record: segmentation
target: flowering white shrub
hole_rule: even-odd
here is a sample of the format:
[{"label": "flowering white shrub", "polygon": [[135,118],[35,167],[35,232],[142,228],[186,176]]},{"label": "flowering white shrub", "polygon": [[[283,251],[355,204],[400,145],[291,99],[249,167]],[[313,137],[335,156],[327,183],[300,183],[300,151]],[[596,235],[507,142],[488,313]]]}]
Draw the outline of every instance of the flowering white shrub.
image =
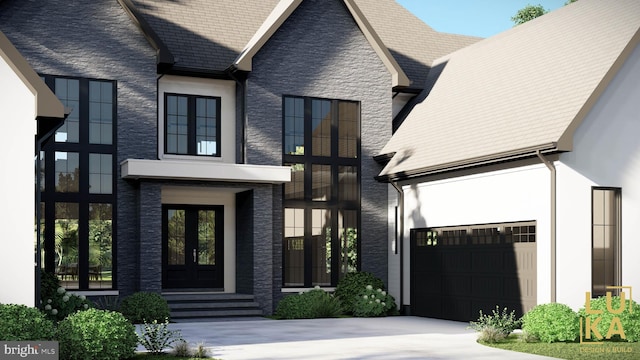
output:
[{"label": "flowering white shrub", "polygon": [[59,287],[52,296],[53,297],[46,300],[46,305],[41,309],[49,319],[56,321],[62,320],[69,315],[78,311],[90,309],[92,303],[83,295],[77,295],[69,293],[63,287]]},{"label": "flowering white shrub", "polygon": [[370,317],[385,316],[396,307],[394,298],[385,291],[379,288],[375,289],[370,285],[367,285],[356,302],[354,311],[354,315],[358,317]]}]

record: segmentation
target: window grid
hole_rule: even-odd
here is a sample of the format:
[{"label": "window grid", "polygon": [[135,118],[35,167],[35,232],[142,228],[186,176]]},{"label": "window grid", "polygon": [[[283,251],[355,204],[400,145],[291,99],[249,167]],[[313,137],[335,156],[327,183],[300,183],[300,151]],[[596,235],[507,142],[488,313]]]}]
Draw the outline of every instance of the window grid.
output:
[{"label": "window grid", "polygon": [[112,144],[113,138],[112,128],[113,118],[113,86],[111,82],[89,81],[89,142],[93,144]]},{"label": "window grid", "polygon": [[592,297],[605,296],[607,291],[618,294],[618,290],[614,289],[607,289],[607,286],[621,286],[621,280],[621,189],[617,188],[600,188],[594,187],[592,190]]},{"label": "window grid", "polygon": [[529,222],[509,223],[483,224],[460,226],[430,228],[428,229],[417,229],[415,236],[417,242],[416,246],[450,246],[473,245],[500,245],[518,243],[536,242],[536,221]]},{"label": "window grid", "polygon": [[[301,229],[303,234],[295,239],[285,235],[283,262],[284,286],[335,286],[343,275],[358,268],[358,232],[360,221],[359,103],[350,101],[288,96],[283,96],[283,163],[292,168],[292,182],[284,186],[284,209],[296,208],[304,221]],[[341,128],[350,140],[348,157],[340,156],[339,146],[344,143],[339,132]],[[327,219],[321,230],[317,228],[319,212]],[[287,232],[287,216],[292,216],[289,211],[285,210],[285,232]],[[293,254],[294,243],[298,252]]]},{"label": "window grid", "polygon": [[165,154],[178,155],[220,157],[221,141],[220,135],[221,127],[221,118],[220,97],[215,97],[165,93],[165,105],[164,150]]},{"label": "window grid", "polygon": [[55,94],[65,107],[72,110],[65,120],[63,125],[56,131],[55,138],[56,143],[57,142],[79,143],[79,138],[80,96],[79,83],[79,79],[56,78],[54,79],[55,89]]},{"label": "window grid", "polygon": [[[115,238],[114,234],[115,224],[115,166],[113,159],[116,153],[116,82],[108,80],[63,77],[42,75],[44,81],[66,106],[72,109],[63,126],[55,132],[55,140],[44,145],[41,152],[42,170],[41,196],[43,207],[41,216],[43,252],[42,265],[45,270],[56,274],[65,288],[83,290],[112,288],[116,285]],[[67,226],[65,232],[61,234],[62,224],[69,224],[69,209],[76,213],[74,229]]]}]

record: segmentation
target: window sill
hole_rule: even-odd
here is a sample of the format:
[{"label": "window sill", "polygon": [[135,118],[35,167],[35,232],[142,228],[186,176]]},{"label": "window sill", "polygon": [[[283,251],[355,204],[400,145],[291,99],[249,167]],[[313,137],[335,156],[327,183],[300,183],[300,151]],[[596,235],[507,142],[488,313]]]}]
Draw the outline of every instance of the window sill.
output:
[{"label": "window sill", "polygon": [[[301,288],[281,288],[281,292],[284,293],[297,293],[304,292],[316,289],[315,287],[305,287]],[[336,287],[321,287],[318,289],[321,289],[327,292],[335,292]]]}]

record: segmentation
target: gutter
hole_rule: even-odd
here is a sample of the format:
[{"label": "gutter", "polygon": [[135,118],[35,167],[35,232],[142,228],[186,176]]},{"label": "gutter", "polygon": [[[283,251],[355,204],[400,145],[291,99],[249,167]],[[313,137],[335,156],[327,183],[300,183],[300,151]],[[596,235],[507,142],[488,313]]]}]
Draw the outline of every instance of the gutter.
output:
[{"label": "gutter", "polygon": [[556,209],[557,205],[557,173],[554,164],[543,155],[540,150],[536,150],[536,154],[547,167],[550,171],[550,218],[550,225],[551,231],[550,238],[551,252],[550,256],[551,266],[551,302],[556,302],[556,261],[557,223]]},{"label": "gutter", "polygon": [[[495,154],[488,155],[449,163],[393,173],[389,173],[376,176],[375,179],[380,182],[400,181],[448,172],[488,165],[516,160],[533,157],[540,152],[552,152],[560,150],[556,141],[551,143]],[[385,157],[396,156],[402,156],[402,152],[392,154],[378,155],[376,158],[384,159]]]}]

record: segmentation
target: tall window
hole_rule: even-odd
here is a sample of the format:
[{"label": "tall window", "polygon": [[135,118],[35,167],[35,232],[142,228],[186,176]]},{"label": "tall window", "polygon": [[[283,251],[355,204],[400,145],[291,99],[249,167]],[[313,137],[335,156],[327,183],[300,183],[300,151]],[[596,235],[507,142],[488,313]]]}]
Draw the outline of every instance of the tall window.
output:
[{"label": "tall window", "polygon": [[115,162],[116,83],[112,81],[90,79],[44,76],[45,82],[71,112],[62,126],[55,133],[54,140],[44,146],[41,157],[42,169],[41,177],[42,223],[41,239],[44,251],[43,263],[46,270],[56,274],[65,288],[72,289],[113,289],[115,268],[114,257],[115,204],[114,187]]},{"label": "tall window", "polygon": [[283,250],[284,272],[284,287],[335,286],[342,276],[358,269],[358,238],[360,219],[360,109],[359,102],[288,96],[283,97],[283,154],[284,164],[291,167],[292,181],[284,185],[284,239]]},{"label": "tall window", "polygon": [[212,156],[220,156],[220,98],[188,95],[165,94],[165,154]]},{"label": "tall window", "polygon": [[616,290],[606,289],[606,286],[621,286],[621,189],[617,188],[592,188],[592,296],[596,297],[606,295],[607,290],[616,293]]}]

